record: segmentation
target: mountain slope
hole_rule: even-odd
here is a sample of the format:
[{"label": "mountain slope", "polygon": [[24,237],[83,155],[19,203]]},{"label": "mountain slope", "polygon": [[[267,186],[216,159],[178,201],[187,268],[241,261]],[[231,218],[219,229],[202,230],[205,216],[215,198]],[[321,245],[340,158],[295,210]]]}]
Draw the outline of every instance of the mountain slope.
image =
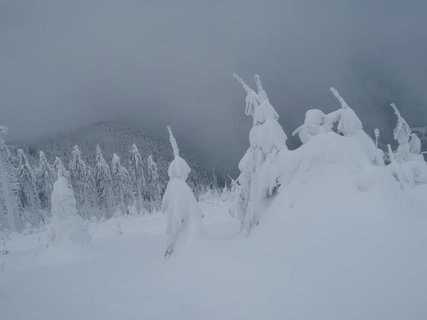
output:
[{"label": "mountain slope", "polygon": [[[172,150],[168,138],[166,130],[161,134],[144,130],[121,122],[99,122],[93,125],[80,128],[76,130],[27,141],[18,141],[14,143],[17,147],[24,148],[32,158],[32,163],[37,163],[39,149],[46,153],[47,158],[52,162],[56,156],[61,157],[67,166],[73,146],[77,144],[81,149],[83,158],[93,166],[95,158],[95,147],[98,143],[101,147],[106,161],[110,163],[113,153],[117,153],[121,157],[123,166],[127,167],[130,147],[135,142],[144,160],[151,154],[158,165],[160,178],[163,182],[167,181],[167,169],[171,160],[173,159]],[[208,167],[194,150],[189,150],[184,145],[180,145],[183,157],[187,160],[192,170],[189,180],[194,187],[199,185],[206,186],[216,182],[216,178],[213,174],[213,169]]]}]

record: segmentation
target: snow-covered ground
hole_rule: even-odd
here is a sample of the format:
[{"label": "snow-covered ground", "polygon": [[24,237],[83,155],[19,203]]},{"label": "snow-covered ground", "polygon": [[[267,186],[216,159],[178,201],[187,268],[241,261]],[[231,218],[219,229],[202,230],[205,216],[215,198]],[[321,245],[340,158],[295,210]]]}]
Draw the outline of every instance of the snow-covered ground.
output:
[{"label": "snow-covered ground", "polygon": [[91,245],[86,249],[58,246],[44,247],[46,234],[41,233],[24,236],[13,236],[8,242],[9,255],[0,257],[0,319],[10,320],[67,319],[186,319],[234,319],[427,319],[427,185],[422,185],[403,192],[386,167],[376,167],[360,160],[356,145],[344,137],[324,135],[301,147],[297,153],[285,154],[282,160],[291,162],[301,157],[305,162],[297,166],[297,171],[288,175],[277,196],[263,216],[260,226],[252,230],[249,237],[239,233],[240,224],[228,215],[226,202],[207,197],[200,203],[204,216],[206,235],[189,250],[177,252],[167,260],[163,256],[167,241],[164,234],[166,221],[162,215],[116,218],[100,224],[90,224],[88,228],[93,237]]}]

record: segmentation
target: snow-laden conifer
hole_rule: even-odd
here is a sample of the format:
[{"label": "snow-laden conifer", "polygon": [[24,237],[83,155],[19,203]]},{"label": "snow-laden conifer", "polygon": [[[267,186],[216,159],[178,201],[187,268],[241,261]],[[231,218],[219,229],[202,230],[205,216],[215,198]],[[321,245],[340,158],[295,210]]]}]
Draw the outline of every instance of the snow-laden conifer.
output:
[{"label": "snow-laden conifer", "polygon": [[187,245],[201,236],[202,230],[201,212],[198,206],[197,201],[191,189],[187,184],[186,181],[191,170],[185,160],[180,157],[177,143],[170,127],[167,127],[174,155],[174,159],[171,163],[168,170],[169,181],[162,202],[162,210],[167,219],[167,233],[169,237],[168,243],[165,254],[166,257],[173,253],[177,245]]},{"label": "snow-laden conifer", "polygon": [[118,212],[120,214],[129,214],[129,207],[132,203],[132,199],[131,180],[128,170],[121,165],[120,157],[114,152],[111,163],[112,183],[113,192],[114,198],[114,202],[115,212]]},{"label": "snow-laden conifer", "polygon": [[146,182],[147,184],[148,196],[151,210],[159,210],[161,202],[161,185],[158,171],[158,167],[156,163],[153,159],[152,155],[149,155],[147,159],[147,177]]},{"label": "snow-laden conifer", "polygon": [[95,191],[96,189],[98,208],[100,211],[100,218],[109,218],[113,215],[112,198],[112,184],[111,171],[103,156],[102,151],[98,144],[96,147],[96,161],[94,169]]},{"label": "snow-laden conifer", "polygon": [[292,133],[293,136],[298,135],[300,141],[304,144],[308,142],[311,137],[318,135],[322,133],[331,132],[331,125],[328,121],[325,114],[321,110],[317,109],[311,109],[306,111],[305,115],[304,124],[299,127]]},{"label": "snow-laden conifer", "polygon": [[68,174],[60,161],[57,161],[57,179],[53,186],[53,190],[51,198],[51,218],[49,242],[51,244],[70,244],[86,245],[90,239],[89,233],[84,226],[83,221],[77,210],[76,201],[72,187],[68,180]]},{"label": "snow-laden conifer", "polygon": [[78,210],[82,217],[89,218],[93,217],[96,212],[96,193],[94,185],[94,179],[92,170],[90,166],[86,164],[82,157],[80,149],[76,144],[72,151],[71,156],[68,167],[70,175],[70,179],[69,179],[74,191]]},{"label": "snow-laden conifer", "polygon": [[427,168],[423,157],[420,153],[421,149],[421,142],[416,134],[412,133],[409,125],[401,115],[396,105],[392,103],[391,105],[397,118],[397,123],[393,133],[394,139],[399,143],[396,151],[394,154],[390,153],[395,159],[395,164],[390,168],[396,172],[399,171],[399,175],[395,174],[395,176],[403,186],[412,187],[418,184],[427,183]]},{"label": "snow-laden conifer", "polygon": [[17,175],[19,183],[19,196],[24,212],[25,219],[28,225],[34,227],[46,222],[46,218],[41,211],[40,202],[38,196],[36,182],[36,178],[35,173],[28,161],[25,153],[22,149],[18,149],[17,154],[18,160]]},{"label": "snow-laden conifer", "polygon": [[51,201],[50,197],[53,189],[53,184],[55,180],[55,172],[54,170],[47,160],[44,152],[40,150],[39,157],[39,164],[36,170],[36,183],[38,195],[40,202],[41,209],[47,212],[50,212]]},{"label": "snow-laden conifer", "polygon": [[380,130],[377,128],[375,128],[374,131],[375,143],[375,145],[378,149],[379,145],[379,142]]},{"label": "snow-laden conifer", "polygon": [[275,162],[278,154],[283,150],[287,150],[286,142],[287,137],[283,130],[278,122],[279,116],[270,102],[267,94],[262,85],[261,80],[259,75],[254,75],[254,79],[257,87],[257,93],[248,86],[240,77],[235,74],[234,77],[240,82],[247,93],[246,99],[247,105],[245,113],[253,117],[253,126],[249,134],[250,146],[238,165],[241,172],[236,182],[233,187],[233,204],[232,213],[241,220],[242,228],[249,232],[253,226],[259,224],[260,214],[265,208],[265,201],[274,191],[277,188],[276,177],[270,175],[269,168],[271,164]]},{"label": "snow-laden conifer", "polygon": [[3,229],[7,229],[11,231],[19,231],[22,227],[23,222],[21,214],[22,212],[22,208],[19,199],[19,184],[15,169],[12,164],[10,158],[10,152],[8,147],[3,138],[3,135],[7,134],[7,127],[3,126],[0,126],[0,224]]},{"label": "snow-laden conifer", "polygon": [[259,98],[256,92],[246,84],[240,76],[236,73],[234,73],[233,76],[242,86],[246,93],[247,94],[245,100],[246,103],[245,114],[249,116],[253,116],[257,107],[259,106],[260,102],[259,103]]},{"label": "snow-laden conifer", "polygon": [[391,107],[393,108],[394,112],[397,117],[397,121],[396,126],[393,132],[393,137],[398,143],[398,147],[396,151],[396,161],[400,162],[409,160],[410,148],[409,142],[411,135],[411,129],[405,119],[401,116],[400,112],[395,104],[391,103]]},{"label": "snow-laden conifer", "polygon": [[341,110],[337,113],[338,115],[338,120],[337,131],[344,136],[353,136],[359,133],[363,128],[361,121],[352,108],[350,108],[346,101],[342,97],[339,93],[335,88],[331,87],[330,90],[331,92],[339,102],[341,106]]},{"label": "snow-laden conifer", "polygon": [[382,158],[382,154],[375,145],[375,143],[369,135],[365,133],[361,120],[335,88],[331,87],[330,90],[334,97],[339,101],[341,108],[325,116],[326,122],[331,128],[335,125],[337,132],[345,137],[354,137],[358,142],[361,148],[365,153],[370,161],[374,164],[384,166],[384,159]]},{"label": "snow-laden conifer", "polygon": [[144,213],[144,192],[146,184],[144,170],[144,166],[143,161],[136,144],[133,144],[130,150],[129,165],[129,171],[131,176],[133,193],[135,201],[135,208],[137,213],[140,214]]},{"label": "snow-laden conifer", "polygon": [[70,174],[68,170],[66,170],[62,160],[60,157],[56,156],[53,165],[53,167],[55,171],[55,182],[58,178],[58,173],[61,169],[61,174],[69,180]]},{"label": "snow-laden conifer", "polygon": [[414,133],[411,133],[411,137],[409,142],[410,148],[410,153],[415,154],[420,154],[421,152],[421,141],[418,136]]}]

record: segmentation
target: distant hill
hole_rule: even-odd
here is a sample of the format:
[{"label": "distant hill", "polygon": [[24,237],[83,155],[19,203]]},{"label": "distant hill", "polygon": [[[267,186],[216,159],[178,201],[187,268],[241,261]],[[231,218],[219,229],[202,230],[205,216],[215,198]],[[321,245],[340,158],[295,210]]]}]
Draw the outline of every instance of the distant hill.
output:
[{"label": "distant hill", "polygon": [[[14,145],[25,150],[29,156],[32,163],[37,163],[39,150],[43,150],[46,154],[47,158],[51,163],[58,155],[67,166],[73,146],[77,144],[80,147],[84,160],[92,166],[95,160],[95,152],[96,144],[99,144],[103,151],[104,156],[107,162],[110,163],[113,153],[117,153],[120,157],[123,165],[128,168],[129,151],[132,144],[136,144],[144,160],[151,154],[158,165],[160,178],[163,182],[167,182],[167,169],[173,156],[166,129],[162,134],[147,131],[137,127],[120,122],[99,122],[92,125],[86,126],[70,131],[58,134],[49,135],[42,138],[30,139],[12,142]],[[181,154],[189,164],[192,170],[189,179],[190,184],[194,186],[201,187],[216,184],[217,178],[212,168],[208,167],[203,161],[201,157],[194,151],[186,149],[184,145],[180,144]]]}]

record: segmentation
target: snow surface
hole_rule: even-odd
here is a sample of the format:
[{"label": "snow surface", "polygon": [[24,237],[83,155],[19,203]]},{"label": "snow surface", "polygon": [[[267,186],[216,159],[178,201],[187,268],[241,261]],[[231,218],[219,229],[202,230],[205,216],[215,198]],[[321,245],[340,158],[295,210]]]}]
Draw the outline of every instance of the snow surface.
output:
[{"label": "snow surface", "polygon": [[282,150],[278,162],[281,166],[287,160],[286,171],[281,167],[281,188],[265,213],[261,224],[247,237],[239,233],[240,223],[228,215],[228,205],[226,199],[204,197],[199,204],[204,216],[205,236],[190,249],[178,252],[168,259],[162,258],[168,237],[165,233],[166,221],[163,215],[119,217],[100,224],[87,224],[92,237],[91,247],[78,249],[45,247],[46,232],[23,236],[14,234],[7,242],[8,255],[0,256],[0,301],[1,319],[13,320],[18,319],[101,319],[198,319],[347,319],[427,319],[427,187],[426,183],[403,191],[387,167],[373,165],[356,139],[329,133],[313,137],[297,151]]}]

